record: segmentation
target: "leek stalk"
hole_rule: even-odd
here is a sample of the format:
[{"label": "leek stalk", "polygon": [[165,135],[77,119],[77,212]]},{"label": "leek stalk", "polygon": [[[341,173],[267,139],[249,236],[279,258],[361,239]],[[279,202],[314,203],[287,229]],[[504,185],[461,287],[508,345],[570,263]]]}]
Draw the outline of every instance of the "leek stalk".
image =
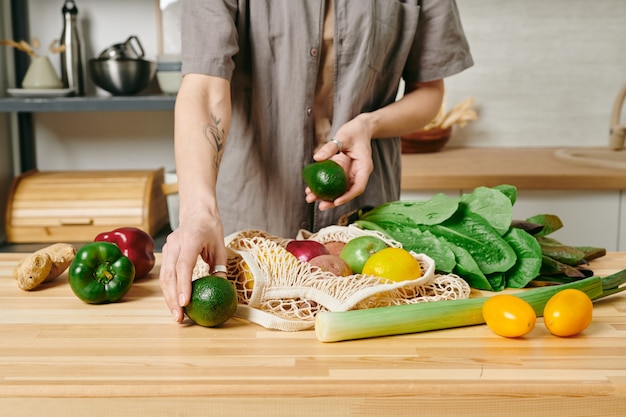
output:
[{"label": "leek stalk", "polygon": [[[321,312],[316,315],[315,332],[319,342],[331,342],[412,333],[483,324],[482,307],[488,296],[467,299],[438,301],[341,312]],[[626,280],[626,269],[605,278],[591,277],[567,284],[534,288],[522,291],[515,295],[529,302],[538,316],[542,316],[544,307],[550,298],[559,291],[569,288],[573,288],[583,291],[593,300],[624,290],[626,287],[619,288]]]}]

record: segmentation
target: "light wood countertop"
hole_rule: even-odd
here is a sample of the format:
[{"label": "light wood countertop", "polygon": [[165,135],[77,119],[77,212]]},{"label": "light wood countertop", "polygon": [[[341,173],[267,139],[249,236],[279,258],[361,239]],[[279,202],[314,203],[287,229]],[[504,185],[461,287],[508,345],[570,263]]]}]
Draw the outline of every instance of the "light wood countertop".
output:
[{"label": "light wood countertop", "polygon": [[[235,319],[216,329],[172,322],[163,302],[157,279],[158,264],[148,278],[136,282],[123,302],[106,305],[87,305],[76,299],[67,283],[67,273],[41,290],[26,292],[19,290],[10,274],[22,254],[0,254],[0,416],[94,417],[147,416],[360,416],[476,416],[485,417],[626,416],[626,293],[622,293],[596,302],[593,324],[576,338],[558,338],[547,333],[540,318],[532,334],[520,339],[507,339],[494,335],[485,325],[424,333],[326,344],[317,341],[313,331],[291,333],[270,330]],[[626,267],[626,253],[612,253],[590,264],[597,275],[604,276]]]},{"label": "light wood countertop", "polygon": [[489,148],[467,147],[465,148],[445,148],[437,153],[407,154],[402,155],[402,189],[406,191],[411,190],[447,190],[472,189],[478,186],[493,186],[505,183],[515,185],[518,189],[537,190],[626,190],[626,170],[605,168],[582,165],[560,160],[554,156],[555,148]]}]

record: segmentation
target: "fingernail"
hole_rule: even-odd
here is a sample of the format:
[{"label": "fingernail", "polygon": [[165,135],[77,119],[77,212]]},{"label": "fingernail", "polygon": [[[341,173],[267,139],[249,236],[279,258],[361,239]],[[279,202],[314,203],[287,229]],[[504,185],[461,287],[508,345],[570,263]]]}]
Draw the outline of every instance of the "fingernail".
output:
[{"label": "fingernail", "polygon": [[185,298],[184,294],[179,294],[179,304],[182,308],[184,306],[185,302]]},{"label": "fingernail", "polygon": [[179,314],[178,310],[173,310],[171,311],[172,315],[172,316],[177,323],[179,320]]}]

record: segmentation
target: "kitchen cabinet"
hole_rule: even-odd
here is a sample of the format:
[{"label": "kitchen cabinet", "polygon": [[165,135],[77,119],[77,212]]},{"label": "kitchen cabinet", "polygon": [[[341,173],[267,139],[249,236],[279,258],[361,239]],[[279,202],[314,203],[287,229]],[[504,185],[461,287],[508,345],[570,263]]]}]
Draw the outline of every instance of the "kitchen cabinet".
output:
[{"label": "kitchen cabinet", "polygon": [[620,237],[618,224],[626,220],[620,210],[621,192],[598,191],[590,190],[577,192],[573,191],[565,191],[519,190],[518,199],[514,207],[514,217],[523,219],[536,214],[557,214],[563,223],[563,228],[550,236],[566,244],[577,246],[592,246],[603,247],[610,251],[622,250],[626,245],[626,241]]}]

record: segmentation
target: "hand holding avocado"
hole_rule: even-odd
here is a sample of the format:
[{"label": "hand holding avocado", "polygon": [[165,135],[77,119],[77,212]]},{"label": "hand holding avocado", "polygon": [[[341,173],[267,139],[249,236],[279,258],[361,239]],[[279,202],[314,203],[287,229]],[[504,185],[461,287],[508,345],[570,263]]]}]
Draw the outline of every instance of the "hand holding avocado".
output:
[{"label": "hand holding avocado", "polygon": [[302,173],[303,178],[308,187],[307,191],[310,191],[317,199],[328,202],[333,202],[347,191],[348,187],[348,178],[342,167],[334,161],[329,159],[329,160],[311,163],[303,168]]},{"label": "hand holding avocado", "polygon": [[306,191],[306,201],[310,203],[320,200],[319,209],[324,210],[347,203],[364,192],[373,168],[371,141],[371,132],[366,122],[360,117],[356,117],[341,127],[334,138],[332,138],[313,155],[315,162],[304,167],[302,171],[303,178],[307,186]]}]

